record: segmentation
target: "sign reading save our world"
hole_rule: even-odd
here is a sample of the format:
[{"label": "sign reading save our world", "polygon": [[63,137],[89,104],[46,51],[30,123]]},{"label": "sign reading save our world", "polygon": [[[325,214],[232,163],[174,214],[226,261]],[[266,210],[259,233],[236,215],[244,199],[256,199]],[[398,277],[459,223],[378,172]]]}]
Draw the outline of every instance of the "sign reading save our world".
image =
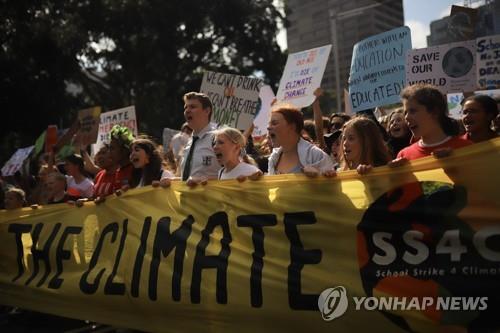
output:
[{"label": "sign reading save our world", "polygon": [[399,102],[399,95],[405,84],[405,68],[406,52],[411,49],[411,35],[409,27],[400,27],[395,29],[370,37],[359,42],[354,46],[350,72],[349,85],[349,96],[353,110],[356,112],[383,105],[395,103]]}]

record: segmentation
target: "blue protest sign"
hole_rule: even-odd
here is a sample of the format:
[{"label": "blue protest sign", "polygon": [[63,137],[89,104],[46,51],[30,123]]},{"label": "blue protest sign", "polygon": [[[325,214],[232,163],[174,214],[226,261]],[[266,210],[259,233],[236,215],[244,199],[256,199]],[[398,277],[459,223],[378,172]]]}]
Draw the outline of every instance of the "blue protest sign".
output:
[{"label": "blue protest sign", "polygon": [[350,72],[349,85],[349,96],[352,106],[354,112],[356,112],[383,105],[400,102],[399,94],[405,85],[405,72],[406,52],[411,49],[411,37],[410,28],[406,27],[401,27],[370,37],[359,42],[354,46]]}]

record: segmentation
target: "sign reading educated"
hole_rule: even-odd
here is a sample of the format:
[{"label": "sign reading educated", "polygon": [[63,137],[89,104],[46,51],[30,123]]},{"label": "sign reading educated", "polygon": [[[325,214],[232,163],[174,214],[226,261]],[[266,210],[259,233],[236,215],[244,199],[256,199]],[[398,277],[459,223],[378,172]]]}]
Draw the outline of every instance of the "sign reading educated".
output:
[{"label": "sign reading educated", "polygon": [[476,42],[475,44],[475,40],[442,45],[426,48],[413,50],[408,52],[406,68],[406,84],[411,85],[417,83],[425,83],[435,85],[442,93],[465,92],[471,92],[476,90]]},{"label": "sign reading educated", "polygon": [[[131,190],[119,197],[110,197],[99,206],[89,202],[77,209],[64,204],[49,205],[35,210],[29,208],[0,212],[0,300],[6,305],[152,332],[223,332],[431,332],[462,331],[493,332],[500,326],[500,253],[497,240],[500,235],[500,199],[498,181],[500,142],[500,138],[455,150],[449,158],[422,158],[396,170],[388,167],[375,168],[369,176],[360,177],[354,170],[340,173],[334,178],[309,178],[303,175],[280,175],[263,177],[258,181],[209,181],[206,186],[190,188],[183,182],[174,180],[168,189],[145,187]],[[339,309],[337,295],[344,298],[343,307]],[[345,301],[346,294],[357,299]],[[343,291],[332,295],[332,289]]]},{"label": "sign reading educated", "polygon": [[100,118],[99,129],[96,143],[93,147],[93,152],[96,153],[105,143],[109,143],[110,141],[109,135],[114,125],[120,125],[129,128],[136,138],[138,134],[136,117],[135,106],[127,107],[103,113],[101,113]]},{"label": "sign reading educated", "polygon": [[263,83],[262,79],[230,74],[207,71],[204,74],[200,91],[209,97],[213,106],[212,121],[220,125],[225,125],[243,130],[249,129],[259,109],[259,91]]},{"label": "sign reading educated", "polygon": [[34,148],[36,146],[30,146],[30,147],[18,149],[4,165],[1,170],[2,177],[3,176],[13,176],[16,172],[20,170],[24,162]]},{"label": "sign reading educated", "polygon": [[484,89],[493,89],[500,88],[500,35],[495,35],[493,36],[483,37],[476,39],[477,61],[477,83],[479,88]]},{"label": "sign reading educated", "polygon": [[411,35],[410,28],[404,26],[370,37],[359,42],[354,46],[350,70],[349,87],[349,97],[354,112],[360,111],[384,105],[396,103],[400,101],[400,92],[404,88],[406,79],[405,70],[406,55],[407,51],[411,50]]},{"label": "sign reading educated", "polygon": [[321,86],[321,83],[328,59],[332,45],[328,45],[295,53],[289,54],[280,83],[276,97],[278,101],[290,103],[300,108],[306,107],[312,104],[315,100],[314,91]]}]

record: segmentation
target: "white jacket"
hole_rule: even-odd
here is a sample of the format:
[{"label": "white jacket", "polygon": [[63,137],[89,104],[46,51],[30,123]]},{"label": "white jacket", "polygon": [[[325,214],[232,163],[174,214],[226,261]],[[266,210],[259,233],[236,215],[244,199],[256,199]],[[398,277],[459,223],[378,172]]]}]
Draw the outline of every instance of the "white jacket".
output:
[{"label": "white jacket", "polygon": [[[305,140],[301,138],[300,139],[297,145],[297,148],[299,160],[302,167],[311,166],[317,168],[321,172],[323,172],[334,169],[334,165],[332,160],[330,156],[316,146]],[[277,148],[273,150],[273,151],[269,158],[268,170],[268,174],[272,175],[276,174],[276,165],[282,152],[282,147]]]}]

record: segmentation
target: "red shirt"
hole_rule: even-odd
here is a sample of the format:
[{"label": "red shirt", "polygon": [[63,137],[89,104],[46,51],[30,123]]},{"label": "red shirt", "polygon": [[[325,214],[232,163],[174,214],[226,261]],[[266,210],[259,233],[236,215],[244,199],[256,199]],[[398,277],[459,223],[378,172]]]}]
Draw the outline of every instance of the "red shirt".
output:
[{"label": "red shirt", "polygon": [[419,145],[419,141],[403,149],[398,153],[397,158],[405,158],[409,160],[413,160],[428,156],[432,154],[436,150],[447,148],[455,149],[467,146],[472,144],[472,142],[462,138],[463,137],[455,136],[445,142],[441,144],[435,146],[427,147],[423,147]]},{"label": "red shirt", "polygon": [[118,169],[115,174],[115,180],[113,192],[119,189],[121,189],[121,187],[125,185],[129,185],[131,181],[132,175],[134,169],[132,164],[127,164],[127,165]]},{"label": "red shirt", "polygon": [[[470,137],[469,133],[466,132],[465,134],[460,137],[463,139],[468,140],[474,143],[474,142]],[[487,139],[483,140],[482,141],[486,141],[497,137],[497,134],[495,132],[491,131],[489,137]],[[476,141],[478,142],[475,143],[479,142],[481,141]]]},{"label": "red shirt", "polygon": [[105,170],[101,170],[96,174],[94,182],[94,197],[102,197],[110,195],[114,193],[114,188],[116,173],[116,171],[108,172]]}]

